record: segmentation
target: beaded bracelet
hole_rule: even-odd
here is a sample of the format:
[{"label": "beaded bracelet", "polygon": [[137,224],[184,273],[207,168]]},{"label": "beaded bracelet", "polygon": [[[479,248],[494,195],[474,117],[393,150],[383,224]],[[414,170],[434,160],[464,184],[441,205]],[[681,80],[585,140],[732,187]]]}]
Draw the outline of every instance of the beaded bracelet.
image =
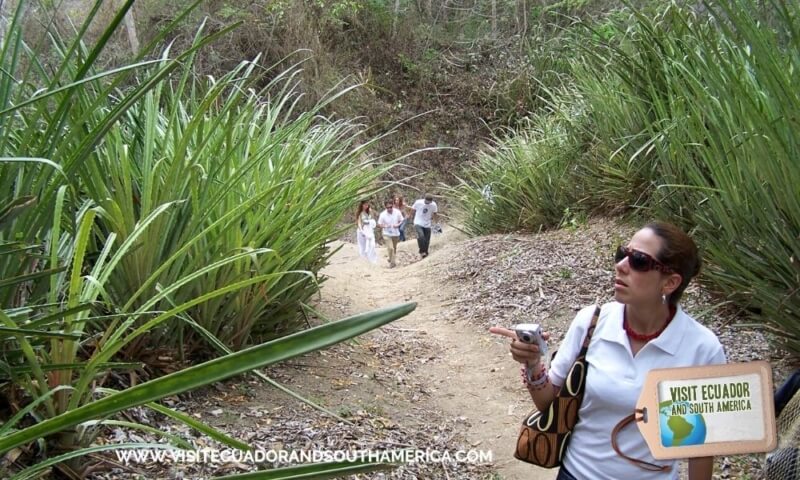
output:
[{"label": "beaded bracelet", "polygon": [[529,375],[529,369],[525,366],[521,367],[521,372],[523,383],[530,389],[539,390],[545,387],[549,381],[549,377],[546,369],[542,364],[540,371],[534,378]]},{"label": "beaded bracelet", "polygon": [[541,378],[534,382],[528,383],[526,387],[530,390],[537,391],[544,389],[549,385],[550,385],[550,381],[549,376],[545,373]]},{"label": "beaded bracelet", "polygon": [[538,390],[544,389],[549,383],[549,377],[546,372],[540,378],[533,382],[528,383],[527,385],[529,389]]}]

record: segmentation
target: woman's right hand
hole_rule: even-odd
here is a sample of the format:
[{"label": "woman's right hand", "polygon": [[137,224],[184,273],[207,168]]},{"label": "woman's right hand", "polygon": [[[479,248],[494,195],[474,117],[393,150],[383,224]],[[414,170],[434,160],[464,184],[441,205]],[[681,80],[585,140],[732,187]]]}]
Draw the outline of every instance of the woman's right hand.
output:
[{"label": "woman's right hand", "polygon": [[[513,330],[503,327],[496,326],[489,329],[490,333],[504,336],[511,339],[510,348],[510,352],[514,360],[518,362],[526,365],[530,368],[536,367],[541,361],[541,354],[538,345],[523,342],[519,340],[516,334]],[[550,337],[549,333],[543,332],[542,337],[547,341]]]}]

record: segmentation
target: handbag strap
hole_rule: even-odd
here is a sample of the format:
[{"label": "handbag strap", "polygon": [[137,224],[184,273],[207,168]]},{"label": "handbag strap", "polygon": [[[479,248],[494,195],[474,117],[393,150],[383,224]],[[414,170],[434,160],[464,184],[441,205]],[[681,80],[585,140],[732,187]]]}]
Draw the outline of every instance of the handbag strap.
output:
[{"label": "handbag strap", "polygon": [[[646,470],[656,472],[667,472],[672,469],[670,465],[660,465],[652,463],[639,459],[634,458],[624,454],[619,447],[617,441],[617,437],[620,431],[626,426],[636,421],[642,421],[644,417],[644,409],[636,409],[635,412],[627,416],[616,425],[612,431],[611,440],[612,447],[617,454],[634,465]],[[637,417],[637,414],[643,415]]]},{"label": "handbag strap", "polygon": [[576,361],[585,358],[593,334],[600,315],[601,309],[599,305],[597,305],[594,314],[580,349],[578,356],[576,357]]},{"label": "handbag strap", "polygon": [[[597,323],[599,319],[601,309],[599,305],[596,308],[580,349],[569,370],[564,383],[559,390],[558,395],[559,397],[566,387],[570,397],[577,397],[581,400],[585,389],[586,379],[588,372],[588,366],[585,358],[587,354],[589,345]],[[584,367],[578,370],[579,374],[578,378],[573,377],[573,372],[579,363]],[[567,385],[577,385],[574,389]],[[574,379],[574,383],[570,381]]]}]

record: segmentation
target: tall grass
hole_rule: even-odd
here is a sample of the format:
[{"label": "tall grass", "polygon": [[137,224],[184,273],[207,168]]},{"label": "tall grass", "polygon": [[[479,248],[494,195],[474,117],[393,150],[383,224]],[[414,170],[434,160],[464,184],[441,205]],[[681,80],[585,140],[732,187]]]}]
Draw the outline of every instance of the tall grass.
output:
[{"label": "tall grass", "polygon": [[[312,111],[295,112],[296,69],[278,74],[264,89],[253,89],[266,71],[255,62],[245,62],[219,79],[195,79],[191,70],[192,52],[208,41],[199,36],[192,49],[171,61],[166,51],[162,61],[138,68],[140,80],[130,93],[111,88],[102,77],[81,82],[79,88],[62,90],[47,98],[58,107],[52,113],[44,101],[17,108],[16,122],[9,122],[6,139],[6,154],[56,158],[56,170],[41,163],[3,163],[3,182],[24,194],[20,198],[38,198],[38,206],[9,224],[9,231],[26,234],[30,242],[40,241],[52,209],[54,190],[61,180],[69,181],[64,208],[74,209],[83,202],[98,208],[97,229],[89,241],[97,248],[114,235],[119,243],[125,243],[140,222],[160,209],[147,234],[137,238],[104,289],[104,300],[125,313],[134,311],[159,292],[202,267],[236,254],[267,247],[274,252],[266,256],[250,255],[198,278],[147,307],[161,311],[211,290],[269,272],[290,272],[197,306],[176,321],[130,345],[125,353],[135,359],[146,342],[149,348],[180,346],[187,353],[207,343],[197,335],[211,335],[232,348],[242,348],[254,335],[269,339],[297,328],[302,320],[300,306],[316,292],[315,276],[329,255],[323,243],[336,236],[338,220],[383,168],[373,168],[367,150],[373,141],[358,140],[364,129],[347,121],[322,119],[317,111],[347,91],[331,94]],[[182,74],[170,82],[158,82],[181,61]],[[9,98],[21,103],[25,88],[9,91]],[[97,132],[95,138],[80,135],[85,131]],[[7,268],[22,265],[11,260]]]},{"label": "tall grass", "polygon": [[464,224],[466,231],[473,234],[522,230],[536,231],[558,225],[567,209],[578,201],[581,192],[573,188],[575,171],[572,159],[580,153],[579,146],[566,121],[555,117],[542,116],[535,119],[533,127],[512,132],[509,136],[497,139],[495,143],[480,154],[478,164],[467,173],[451,191],[469,211]]},{"label": "tall grass", "polygon": [[[52,61],[26,43],[22,19],[27,6],[21,1],[0,48],[0,333],[0,391],[5,399],[0,428],[0,454],[15,449],[20,464],[34,463],[20,472],[0,467],[2,477],[33,478],[54,467],[69,478],[81,478],[87,465],[82,457],[114,446],[91,446],[104,425],[115,425],[113,415],[132,406],[144,406],[184,423],[235,449],[249,446],[153,401],[342,341],[403,316],[414,308],[412,303],[378,311],[237,351],[230,351],[295,330],[301,305],[317,290],[316,274],[331,253],[324,244],[337,234],[337,220],[382,170],[373,166],[367,151],[374,140],[362,139],[359,125],[319,117],[319,107],[308,112],[295,112],[294,71],[287,72],[263,89],[252,88],[262,71],[256,62],[245,62],[218,80],[193,78],[193,54],[230,29],[203,36],[201,28],[188,50],[173,54],[168,47],[157,57],[104,73],[92,67],[133,2],[125,2],[97,43],[86,48],[82,37],[103,3],[97,0],[76,35],[67,40],[54,29],[50,31]],[[219,358],[148,381],[98,399],[118,371],[138,370],[153,351],[191,352],[200,347],[224,352]],[[339,474],[373,469],[381,465],[335,465],[272,473],[273,478]],[[164,433],[171,446],[185,449],[187,441]],[[170,27],[141,53],[150,56]],[[128,422],[125,426],[153,432],[153,428]],[[326,96],[325,102],[334,101],[343,91]]]},{"label": "tall grass", "polygon": [[[570,180],[576,191],[594,192],[572,207],[593,211],[613,209],[635,212],[639,217],[669,219],[691,230],[703,248],[707,262],[705,281],[731,302],[752,313],[762,326],[775,332],[793,353],[800,354],[800,186],[800,144],[796,134],[800,112],[800,93],[796,88],[800,66],[800,7],[794,2],[775,0],[764,6],[748,0],[736,0],[705,6],[706,14],[670,3],[655,17],[635,12],[615,29],[626,34],[610,41],[590,29],[576,46],[584,52],[574,69],[574,91],[555,102],[580,113],[571,134],[581,142],[581,151],[568,160],[579,173]],[[550,185],[537,183],[526,185],[519,180],[519,197],[546,200],[554,190]],[[469,212],[477,212],[484,201],[474,195],[462,197]],[[518,218],[524,211],[519,201],[496,224]],[[469,184],[473,192],[502,175],[498,174]],[[530,156],[527,163],[545,164],[554,157]],[[561,207],[561,203],[539,204],[541,213]],[[502,172],[513,163],[498,160],[494,172]],[[557,175],[564,170],[559,166],[549,173]]]},{"label": "tall grass", "polygon": [[612,111],[605,109],[602,101],[593,101],[595,117],[605,119],[605,125],[642,124],[643,130],[615,128],[607,138],[620,138],[626,131],[639,137],[639,144],[626,144],[623,156],[632,165],[644,165],[649,189],[634,206],[643,208],[648,216],[672,219],[692,229],[703,246],[708,263],[705,279],[733,302],[754,313],[764,326],[775,331],[793,352],[800,353],[800,270],[796,260],[800,254],[800,165],[797,161],[800,145],[795,133],[800,106],[800,94],[797,90],[800,40],[800,10],[795,2],[769,1],[768,18],[756,17],[765,11],[744,0],[709,7],[710,18],[698,18],[692,12],[672,6],[653,19],[638,14],[635,31],[621,48],[595,48],[584,72],[595,71],[602,65],[615,65],[608,76],[585,76],[596,85],[602,80],[620,88],[631,107]]},{"label": "tall grass", "polygon": [[209,333],[230,347],[239,349],[254,336],[270,339],[300,326],[301,306],[316,292],[315,276],[330,254],[323,244],[337,235],[337,223],[345,211],[385,168],[373,168],[367,150],[373,141],[357,141],[364,131],[356,125],[343,121],[333,121],[317,116],[317,110],[294,112],[294,71],[286,71],[261,91],[251,89],[260,79],[258,63],[246,62],[219,79],[208,83],[190,80],[175,87],[159,86],[127,112],[125,127],[112,131],[97,155],[98,169],[107,172],[108,182],[95,184],[98,190],[86,192],[108,213],[99,220],[103,227],[124,239],[140,220],[165,204],[170,209],[152,224],[156,234],[141,239],[109,286],[108,293],[125,310],[139,306],[151,295],[202,266],[237,253],[268,247],[275,253],[267,256],[248,256],[199,278],[150,308],[163,309],[214,288],[264,273],[282,271],[288,273],[199,305],[186,313],[185,322],[175,322],[154,337],[141,340],[152,346],[176,346],[180,339],[187,348]]}]

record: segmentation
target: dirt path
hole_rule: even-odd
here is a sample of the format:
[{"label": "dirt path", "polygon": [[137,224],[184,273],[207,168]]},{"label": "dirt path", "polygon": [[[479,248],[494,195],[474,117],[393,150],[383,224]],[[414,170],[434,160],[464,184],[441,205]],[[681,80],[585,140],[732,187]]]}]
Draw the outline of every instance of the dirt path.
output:
[{"label": "dirt path", "polygon": [[[511,456],[518,423],[530,407],[526,392],[520,387],[516,365],[509,357],[506,343],[471,324],[441,315],[445,306],[453,300],[452,290],[436,276],[437,266],[458,255],[459,241],[465,237],[452,228],[446,228],[445,234],[433,236],[430,256],[423,261],[417,261],[415,240],[399,243],[399,267],[388,269],[385,250],[379,250],[379,264],[371,265],[358,257],[356,245],[343,242],[334,246],[341,247],[323,273],[330,278],[323,284],[320,303],[323,309],[340,317],[404,301],[417,301],[418,307],[412,314],[388,326],[386,330],[407,333],[429,345],[432,360],[414,372],[415,379],[426,393],[426,407],[441,411],[445,417],[457,418],[463,422],[466,439],[473,449],[493,451],[495,471],[504,479],[546,480],[555,478],[556,473],[521,463]],[[352,395],[359,395],[358,388],[351,389]],[[330,312],[333,305],[340,311]],[[408,358],[409,363],[420,359]]]}]

